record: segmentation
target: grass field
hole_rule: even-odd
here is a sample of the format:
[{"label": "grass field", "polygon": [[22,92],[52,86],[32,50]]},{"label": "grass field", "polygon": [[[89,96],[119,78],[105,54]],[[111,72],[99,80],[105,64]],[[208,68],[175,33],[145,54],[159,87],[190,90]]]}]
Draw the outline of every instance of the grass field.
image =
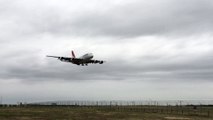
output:
[{"label": "grass field", "polygon": [[132,107],[126,106],[121,107],[115,106],[110,107],[108,106],[94,106],[86,107],[74,106],[76,107],[70,106],[29,106],[25,107],[21,106],[23,107],[0,107],[0,120],[213,120],[213,116],[211,114],[213,110],[213,108],[212,107],[204,108],[200,109],[196,109],[196,111],[187,107],[177,108],[177,110],[175,106],[169,108],[164,106],[158,107],[140,106],[136,106]]}]

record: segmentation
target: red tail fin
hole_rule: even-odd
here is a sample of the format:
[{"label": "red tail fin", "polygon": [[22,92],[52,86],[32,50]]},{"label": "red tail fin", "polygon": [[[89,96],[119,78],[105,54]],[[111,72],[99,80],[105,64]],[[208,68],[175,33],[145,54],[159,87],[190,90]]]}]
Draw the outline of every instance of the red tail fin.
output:
[{"label": "red tail fin", "polygon": [[76,58],[73,50],[71,52],[72,58]]}]

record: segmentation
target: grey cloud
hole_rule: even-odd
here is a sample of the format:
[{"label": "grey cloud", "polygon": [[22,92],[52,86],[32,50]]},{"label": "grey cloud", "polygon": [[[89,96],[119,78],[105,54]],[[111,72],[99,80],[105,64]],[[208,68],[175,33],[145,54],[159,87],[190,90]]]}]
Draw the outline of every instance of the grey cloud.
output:
[{"label": "grey cloud", "polygon": [[88,33],[96,35],[112,36],[125,37],[135,37],[145,35],[190,35],[198,33],[208,33],[208,32],[212,33],[212,29],[213,25],[211,21],[213,20],[212,14],[213,8],[213,2],[209,0],[199,1],[201,0],[196,0],[184,1],[182,0],[178,1],[164,0],[159,2],[154,1],[148,2],[138,2],[122,6],[116,6],[108,11],[104,12],[96,12],[84,14],[80,17],[72,24],[76,30],[83,34]]},{"label": "grey cloud", "polygon": [[[189,1],[181,0],[168,0],[156,1],[152,0],[148,2],[142,1],[137,1],[124,5],[114,5],[111,9],[103,10],[84,10],[76,12],[68,10],[64,10],[60,7],[54,6],[46,6],[46,4],[43,5],[34,1],[36,5],[28,7],[22,4],[16,4],[8,5],[9,3],[5,1],[4,5],[10,7],[2,8],[1,12],[3,13],[2,20],[6,18],[14,25],[12,26],[8,24],[7,27],[11,29],[22,35],[28,35],[48,33],[53,35],[57,35],[80,36],[85,36],[89,35],[94,36],[128,37],[136,37],[145,35],[173,35],[177,36],[198,34],[207,33],[212,33],[213,24],[212,23],[213,19],[212,15],[213,7],[213,2],[210,0],[187,0]],[[10,9],[14,6],[14,10]],[[30,4],[27,1],[26,4]],[[19,27],[20,24],[23,27]]]},{"label": "grey cloud", "polygon": [[152,80],[157,82],[170,81],[192,81],[196,80],[203,81],[212,81],[213,73],[213,65],[212,63],[213,57],[208,55],[204,55],[199,58],[194,60],[180,62],[170,61],[170,59],[158,59],[154,62],[151,60],[143,59],[139,62],[134,63],[136,64],[131,64],[126,61],[121,61],[115,60],[100,66],[101,65],[91,65],[87,67],[85,66],[78,66],[67,63],[60,63],[60,61],[52,60],[45,65],[38,64],[36,59],[32,60],[31,58],[26,58],[23,60],[27,62],[21,62],[17,65],[8,66],[4,67],[4,71],[1,72],[1,79],[19,79],[25,82],[35,82],[59,80],[60,81],[73,81],[96,80],[143,80],[141,81]]},{"label": "grey cloud", "polygon": [[[14,96],[17,96],[16,89],[27,85],[24,83],[29,83],[33,86],[35,82],[42,86],[42,81],[46,82],[48,87],[52,87],[52,94],[55,96],[55,91],[59,91],[60,94],[67,90],[76,92],[83,91],[81,83],[77,84],[80,89],[75,89],[67,87],[62,91],[56,87],[55,83],[71,84],[75,82],[85,82],[85,86],[91,83],[98,86],[90,86],[95,90],[89,92],[103,93],[96,90],[102,88],[97,85],[103,86],[102,82],[117,82],[117,84],[124,83],[128,80],[135,84],[122,88],[127,91],[137,86],[140,90],[134,89],[130,92],[140,97],[141,91],[145,91],[149,98],[151,93],[156,94],[155,87],[165,88],[170,93],[175,96],[176,88],[182,86],[186,82],[190,82],[186,86],[196,83],[199,89],[200,83],[204,82],[210,85],[202,91],[204,91],[212,89],[211,85],[213,82],[213,60],[212,37],[213,19],[212,15],[213,7],[213,2],[209,0],[165,0],[155,1],[157,0],[141,1],[137,0],[127,4],[115,5],[113,4],[104,8],[99,7],[90,9],[84,8],[80,4],[77,8],[74,1],[72,5],[63,6],[66,4],[70,4],[70,0],[64,1],[60,1],[56,0],[54,6],[51,2],[43,0],[24,0],[16,1],[0,0],[0,27],[1,31],[0,36],[1,47],[0,54],[1,58],[0,67],[0,79],[1,85],[6,87],[0,89],[1,93],[8,94],[7,90],[12,91]],[[55,55],[66,55],[68,49],[77,49],[81,52],[93,52],[99,51],[95,54],[95,59],[102,59],[107,60],[106,64],[100,65],[78,66],[67,63],[62,63],[57,60],[45,57],[46,54]],[[106,88],[110,95],[113,90],[117,90],[117,85],[108,84],[113,87],[109,90]],[[31,89],[29,84],[29,96],[36,96]],[[193,93],[193,86],[192,89],[183,89],[184,92]],[[12,89],[6,85],[11,85],[18,88]],[[44,87],[43,91],[51,92]],[[167,87],[165,86],[173,82],[175,83]],[[205,98],[207,98],[212,94],[208,93]],[[74,6],[75,10],[68,9]],[[160,98],[168,97],[166,94]],[[145,83],[149,83],[147,87]],[[74,94],[70,94],[71,98]],[[195,97],[198,97],[196,92]],[[202,98],[202,93],[199,97]],[[135,42],[137,44],[130,44]]]}]

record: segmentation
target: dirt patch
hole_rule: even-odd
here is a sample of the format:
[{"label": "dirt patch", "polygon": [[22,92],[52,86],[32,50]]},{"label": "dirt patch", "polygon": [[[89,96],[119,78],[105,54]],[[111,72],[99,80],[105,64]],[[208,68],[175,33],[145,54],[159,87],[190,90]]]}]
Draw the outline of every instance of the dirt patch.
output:
[{"label": "dirt patch", "polygon": [[180,117],[165,117],[166,120],[192,120],[190,118]]}]

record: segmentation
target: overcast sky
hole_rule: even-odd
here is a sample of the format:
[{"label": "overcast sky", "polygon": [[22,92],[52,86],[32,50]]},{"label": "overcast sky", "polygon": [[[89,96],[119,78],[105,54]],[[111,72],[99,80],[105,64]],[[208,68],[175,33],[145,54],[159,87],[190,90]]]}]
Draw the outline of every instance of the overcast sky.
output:
[{"label": "overcast sky", "polygon": [[[3,103],[16,103],[17,101],[30,102],[60,100],[146,100],[151,99],[156,100],[205,99],[213,99],[213,21],[213,0],[207,0],[124,0],[59,0],[0,0],[0,54],[1,58],[0,67],[0,94],[3,98]],[[77,57],[89,52],[94,53],[94,59],[103,60],[108,61],[102,65],[79,66],[61,62],[56,59],[46,58],[46,55],[70,56],[70,50],[74,50]]]}]

